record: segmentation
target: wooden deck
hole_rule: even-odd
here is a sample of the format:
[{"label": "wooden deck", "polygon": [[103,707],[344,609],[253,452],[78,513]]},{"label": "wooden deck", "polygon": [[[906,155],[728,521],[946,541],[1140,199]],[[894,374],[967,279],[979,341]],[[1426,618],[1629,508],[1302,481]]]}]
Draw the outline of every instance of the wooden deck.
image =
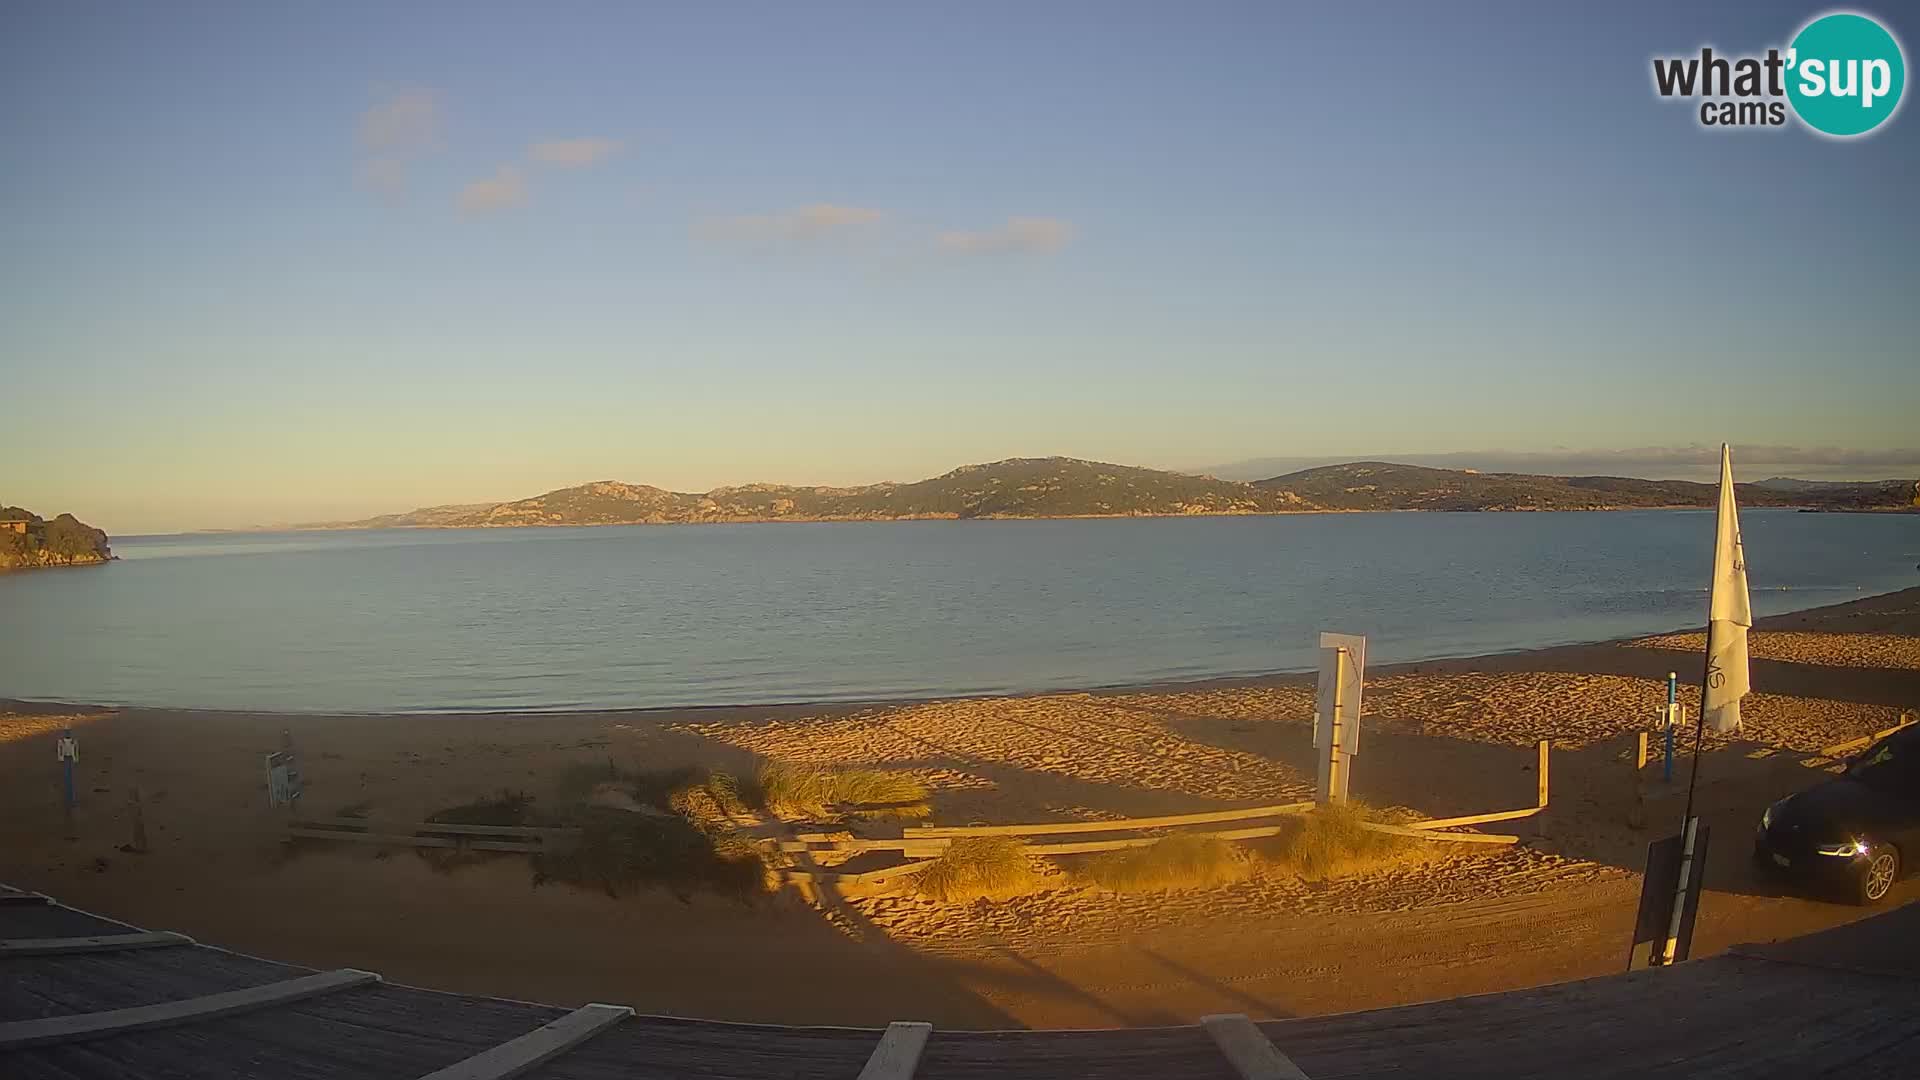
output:
[{"label": "wooden deck", "polygon": [[[1649,972],[1384,1010],[1246,1025],[1211,1017],[1208,1026],[1097,1031],[931,1032],[915,1059],[913,1031],[898,1031],[884,1049],[881,1030],[758,1026],[666,1017],[629,1017],[605,1006],[576,1010],[399,987],[346,973],[321,980],[310,970],[185,942],[122,950],[0,956],[0,1075],[15,1080],[129,1077],[389,1078],[522,1076],[539,1080],[665,1080],[670,1077],[851,1080],[862,1075],[947,1080],[1290,1076],[1285,1064],[1310,1078],[1691,1077],[1887,1077],[1920,1075],[1920,903],[1821,934]],[[140,933],[139,929],[50,903],[0,904],[0,941]],[[159,1015],[166,1026],[133,1026]]]}]

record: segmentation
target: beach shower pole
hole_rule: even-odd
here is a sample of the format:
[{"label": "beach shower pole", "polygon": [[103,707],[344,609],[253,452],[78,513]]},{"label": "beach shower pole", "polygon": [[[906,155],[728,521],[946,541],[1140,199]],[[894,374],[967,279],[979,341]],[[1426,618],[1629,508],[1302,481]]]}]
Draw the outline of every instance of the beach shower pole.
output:
[{"label": "beach shower pole", "polygon": [[1677,712],[1677,672],[1670,672],[1668,676],[1667,695],[1667,704],[1665,718],[1665,742],[1664,783],[1671,785],[1673,777],[1674,742],[1674,729],[1679,719]]}]

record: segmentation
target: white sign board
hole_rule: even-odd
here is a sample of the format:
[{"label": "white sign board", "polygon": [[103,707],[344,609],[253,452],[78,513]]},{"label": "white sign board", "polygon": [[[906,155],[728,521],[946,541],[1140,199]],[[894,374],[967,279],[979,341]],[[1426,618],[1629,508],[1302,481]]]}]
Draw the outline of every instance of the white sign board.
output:
[{"label": "white sign board", "polygon": [[[1314,748],[1326,748],[1333,728],[1336,685],[1339,691],[1340,718],[1342,723],[1340,749],[1349,755],[1358,754],[1362,692],[1365,668],[1366,638],[1361,635],[1322,632],[1319,639],[1320,661],[1313,743]],[[1341,649],[1346,649],[1346,670],[1338,671]]]}]

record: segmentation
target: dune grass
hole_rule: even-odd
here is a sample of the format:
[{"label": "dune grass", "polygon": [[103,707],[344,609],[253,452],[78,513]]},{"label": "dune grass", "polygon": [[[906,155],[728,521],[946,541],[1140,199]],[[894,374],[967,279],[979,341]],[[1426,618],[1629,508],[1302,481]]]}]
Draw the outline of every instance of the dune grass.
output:
[{"label": "dune grass", "polygon": [[1378,814],[1361,802],[1350,802],[1320,806],[1311,813],[1292,816],[1288,827],[1267,850],[1268,861],[1307,880],[1319,880],[1394,861],[1408,854],[1419,841],[1364,829],[1364,824],[1378,820]]},{"label": "dune grass", "polygon": [[913,877],[915,891],[923,897],[944,902],[954,902],[985,898],[1001,899],[1031,891],[1041,878],[1034,870],[1024,842],[1011,837],[981,837],[957,840],[927,868]]},{"label": "dune grass", "polygon": [[[759,850],[735,830],[728,814],[745,811],[735,779],[726,774],[693,767],[647,771],[623,770],[610,762],[574,764],[557,779],[555,803],[538,810],[532,794],[508,790],[434,813],[427,820],[443,824],[558,826],[581,829],[577,843],[550,846],[533,857],[533,883],[565,882],[619,896],[645,886],[662,886],[684,900],[699,890],[747,900],[767,891],[767,867]],[[466,849],[422,848],[418,854],[437,869],[448,872],[496,855]],[[591,798],[606,785],[613,785],[633,800],[624,808],[591,804]]]},{"label": "dune grass", "polygon": [[925,785],[907,773],[865,768],[844,768],[771,761],[762,766],[757,777],[759,799],[768,811],[785,818],[816,818],[836,816],[920,819],[932,814]]},{"label": "dune grass", "polygon": [[583,829],[577,844],[540,853],[534,860],[534,885],[560,881],[597,889],[616,897],[640,887],[662,886],[686,901],[695,891],[708,891],[746,901],[767,891],[767,871],[761,852],[733,829],[676,815],[658,816],[584,805],[568,813],[565,824]]},{"label": "dune grass", "polygon": [[1098,853],[1085,859],[1074,876],[1116,892],[1129,892],[1208,887],[1246,878],[1251,869],[1247,857],[1226,840],[1191,834],[1170,834],[1147,846]]}]

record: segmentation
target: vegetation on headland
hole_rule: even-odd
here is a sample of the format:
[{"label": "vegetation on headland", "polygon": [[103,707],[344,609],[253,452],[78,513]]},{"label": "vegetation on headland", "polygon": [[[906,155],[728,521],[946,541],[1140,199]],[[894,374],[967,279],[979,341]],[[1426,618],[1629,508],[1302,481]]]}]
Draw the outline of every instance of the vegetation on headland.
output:
[{"label": "vegetation on headland", "polygon": [[[1595,510],[1712,506],[1718,493],[1716,484],[1673,480],[1661,481],[1602,476],[1570,477],[1441,469],[1380,462],[1358,462],[1299,471],[1255,482],[1256,487],[1285,490],[1326,509],[1473,511],[1510,510]],[[1899,509],[1913,506],[1920,497],[1914,481],[1816,482],[1777,477],[1735,486],[1741,506],[1831,509]]]},{"label": "vegetation on headland", "polygon": [[[1446,470],[1377,462],[1356,463],[1305,470],[1250,483],[1059,457],[969,465],[930,480],[840,488],[755,484],[690,493],[604,480],[510,502],[439,506],[356,521],[308,524],[297,528],[486,527],[746,522],[1226,515],[1355,510],[1572,510],[1712,506],[1713,484],[1610,477],[1566,477]],[[1917,497],[1913,481],[1825,484],[1777,478],[1738,486],[1743,505],[1846,509],[1899,509],[1913,506]]]},{"label": "vegetation on headland", "polygon": [[112,558],[107,534],[64,513],[49,521],[20,507],[0,506],[0,569],[54,566],[71,566],[104,563]]}]

